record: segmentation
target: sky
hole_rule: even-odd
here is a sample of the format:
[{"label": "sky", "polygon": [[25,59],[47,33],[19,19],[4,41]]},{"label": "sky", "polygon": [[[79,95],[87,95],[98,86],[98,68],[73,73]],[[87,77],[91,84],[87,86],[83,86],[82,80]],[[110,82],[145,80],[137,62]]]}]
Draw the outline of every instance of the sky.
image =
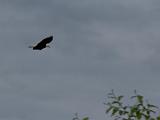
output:
[{"label": "sky", "polygon": [[[93,120],[104,120],[110,117],[105,114],[105,107],[103,104],[107,94],[113,88],[116,93],[128,96],[133,95],[135,89],[146,97],[150,101],[156,105],[160,104],[160,98],[159,94],[160,90],[160,39],[160,0],[70,0],[1,0],[0,3],[0,87],[0,120],[70,120],[74,117],[74,113],[79,113],[80,116],[88,116]],[[47,48],[41,51],[34,51],[27,46],[35,44],[44,38],[54,34],[54,41],[50,44],[51,48]]]}]

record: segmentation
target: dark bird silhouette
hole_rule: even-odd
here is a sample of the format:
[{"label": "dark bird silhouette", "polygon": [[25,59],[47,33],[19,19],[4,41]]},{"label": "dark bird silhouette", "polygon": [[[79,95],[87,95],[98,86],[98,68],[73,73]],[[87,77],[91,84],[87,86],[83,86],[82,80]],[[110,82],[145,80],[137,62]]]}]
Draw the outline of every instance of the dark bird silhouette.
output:
[{"label": "dark bird silhouette", "polygon": [[34,46],[29,46],[29,48],[33,48],[33,50],[41,50],[47,47],[51,48],[50,47],[49,45],[46,45],[51,42],[53,40],[53,36],[51,36],[46,38],[45,38],[37,44]]}]

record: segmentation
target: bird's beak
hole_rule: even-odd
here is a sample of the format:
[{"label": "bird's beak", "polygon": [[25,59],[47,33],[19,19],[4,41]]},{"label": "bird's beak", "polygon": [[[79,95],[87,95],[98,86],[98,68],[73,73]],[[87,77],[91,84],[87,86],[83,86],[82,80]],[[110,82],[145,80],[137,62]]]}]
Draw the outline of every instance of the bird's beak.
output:
[{"label": "bird's beak", "polygon": [[28,46],[28,48],[33,48],[35,46]]}]

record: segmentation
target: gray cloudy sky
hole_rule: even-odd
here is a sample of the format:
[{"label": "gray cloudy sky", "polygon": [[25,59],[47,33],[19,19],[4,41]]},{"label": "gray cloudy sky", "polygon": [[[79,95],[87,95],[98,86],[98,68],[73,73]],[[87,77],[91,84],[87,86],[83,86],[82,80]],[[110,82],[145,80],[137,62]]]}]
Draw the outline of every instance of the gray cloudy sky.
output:
[{"label": "gray cloudy sky", "polygon": [[[130,95],[136,89],[154,103],[158,105],[160,100],[160,86],[160,24],[160,0],[1,0],[0,3],[0,87],[0,120],[71,120],[75,111],[83,115],[88,115],[95,120],[102,120],[106,119],[103,103],[106,95],[112,88],[120,94]],[[51,44],[52,48],[41,51],[32,51],[28,46],[54,33],[54,42]]]}]

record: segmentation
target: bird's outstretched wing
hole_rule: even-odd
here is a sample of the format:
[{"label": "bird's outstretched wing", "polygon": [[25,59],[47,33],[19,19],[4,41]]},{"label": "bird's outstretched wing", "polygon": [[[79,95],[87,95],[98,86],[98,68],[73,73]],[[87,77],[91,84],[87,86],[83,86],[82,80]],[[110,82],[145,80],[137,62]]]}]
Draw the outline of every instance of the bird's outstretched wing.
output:
[{"label": "bird's outstretched wing", "polygon": [[53,36],[52,36],[45,38],[40,42],[35,46],[41,46],[45,45],[49,43],[53,40]]}]

